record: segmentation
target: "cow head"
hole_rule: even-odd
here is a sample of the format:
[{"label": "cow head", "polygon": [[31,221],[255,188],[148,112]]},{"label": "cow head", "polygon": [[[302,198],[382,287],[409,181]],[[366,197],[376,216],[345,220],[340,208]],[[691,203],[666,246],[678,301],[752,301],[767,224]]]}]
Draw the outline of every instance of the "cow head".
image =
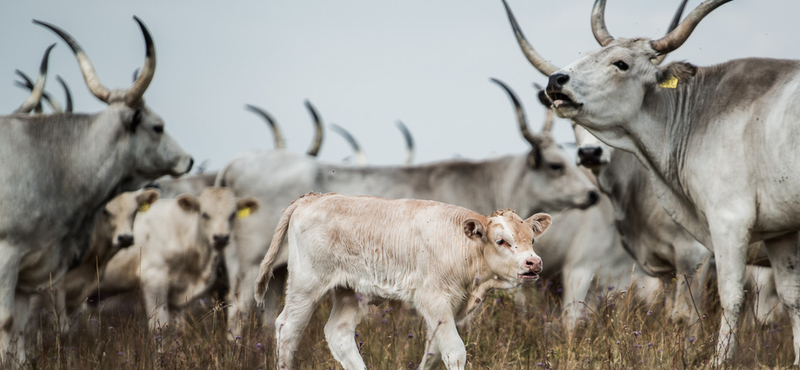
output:
[{"label": "cow head", "polygon": [[144,66],[141,73],[130,88],[110,90],[101,83],[88,57],[79,44],[67,33],[54,25],[34,20],[34,23],[44,26],[60,36],[71,48],[77,59],[87,86],[94,96],[108,105],[108,109],[97,116],[93,128],[104,131],[104,137],[113,138],[114,142],[104,144],[119,147],[120,156],[126,164],[131,166],[130,177],[125,179],[123,188],[127,189],[140,187],[152,180],[165,174],[178,176],[190,171],[194,160],[179,146],[171,136],[165,133],[163,119],[146,106],[142,97],[153,77],[156,64],[155,47],[151,36],[145,25],[136,17],[133,17],[141,29],[144,36],[146,47],[146,56]]},{"label": "cow head", "polygon": [[535,199],[539,204],[539,208],[548,211],[557,211],[572,207],[587,208],[595,204],[599,199],[599,192],[586,176],[568,156],[565,150],[556,144],[550,133],[552,125],[552,119],[547,119],[541,133],[536,134],[531,132],[527,127],[525,114],[518,99],[511,89],[499,80],[491,79],[506,92],[515,106],[520,130],[526,141],[531,145],[531,149],[526,158],[519,181],[515,184],[521,184],[517,190],[526,193],[523,199]]},{"label": "cow head", "polygon": [[596,0],[592,14],[592,28],[595,37],[602,47],[598,50],[585,53],[583,57],[564,68],[560,68],[548,62],[530,45],[520,29],[510,9],[504,0],[508,16],[523,53],[538,70],[549,77],[547,88],[539,94],[541,102],[554,110],[560,117],[569,118],[598,136],[607,143],[633,151],[635,149],[628,139],[627,123],[636,121],[647,96],[658,89],[674,89],[695,74],[697,68],[687,63],[672,63],[664,67],[658,66],[663,57],[683,44],[700,21],[714,9],[731,0],[709,0],[702,3],[688,15],[683,22],[678,23],[685,1],[681,5],[668,34],[661,39],[653,40],[645,38],[615,39],[608,33],[604,21],[605,0]]},{"label": "cow head", "polygon": [[480,240],[484,243],[484,257],[487,263],[498,278],[514,283],[531,282],[537,280],[543,268],[542,260],[535,252],[533,247],[535,239],[540,237],[552,223],[551,215],[538,213],[523,221],[513,210],[501,210],[494,213],[486,219],[485,224],[476,219],[467,219],[463,224],[465,234],[471,239]]},{"label": "cow head", "polygon": [[146,212],[150,205],[159,198],[159,191],[151,188],[138,191],[123,193],[114,198],[105,205],[99,218],[95,225],[94,238],[93,244],[99,248],[107,248],[107,250],[97,250],[98,257],[101,261],[112,256],[122,248],[126,248],[134,244],[133,225],[135,217],[138,212]]},{"label": "cow head", "polygon": [[212,246],[216,249],[222,249],[230,243],[231,232],[237,219],[246,217],[259,209],[259,202],[251,197],[237,199],[231,189],[219,187],[207,187],[198,198],[188,194],[183,194],[177,197],[178,204],[185,212],[196,215],[201,235],[206,244]]}]

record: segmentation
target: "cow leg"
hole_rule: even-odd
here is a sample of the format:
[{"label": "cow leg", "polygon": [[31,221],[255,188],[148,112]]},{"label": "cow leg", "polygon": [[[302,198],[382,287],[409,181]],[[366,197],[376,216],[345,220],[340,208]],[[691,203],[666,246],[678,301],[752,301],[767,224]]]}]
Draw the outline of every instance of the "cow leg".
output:
[{"label": "cow leg", "polygon": [[744,224],[734,219],[727,218],[723,216],[715,218],[709,215],[709,220],[717,220],[709,224],[716,262],[720,301],[723,311],[716,351],[716,361],[720,365],[726,361],[731,360],[736,352],[736,345],[735,330],[741,311],[744,295],[744,290],[747,248],[750,238],[750,224]]},{"label": "cow leg", "polygon": [[566,329],[571,336],[577,326],[578,320],[582,317],[583,308],[580,302],[585,300],[593,279],[593,271],[585,268],[572,268],[565,271],[563,280],[562,307],[562,315]]},{"label": "cow leg", "polygon": [[17,249],[13,246],[6,242],[0,242],[0,277],[0,357],[6,359],[14,334],[14,324],[15,293],[18,277],[20,256]]},{"label": "cow leg", "polygon": [[799,233],[792,233],[777,238],[771,239],[765,242],[770,262],[775,278],[777,293],[786,311],[789,315],[791,319],[795,354],[794,365],[796,366],[800,365],[800,273],[797,272],[800,267],[800,245],[797,245]]},{"label": "cow leg", "polygon": [[707,280],[711,262],[711,254],[710,250],[705,256],[699,254],[697,248],[688,250],[677,248],[682,251],[691,252],[692,255],[681,255],[677,256],[678,262],[676,268],[676,282],[673,308],[670,319],[674,322],[694,322],[697,318],[697,310],[704,310],[704,305],[705,289],[703,289]]},{"label": "cow leg", "polygon": [[[426,300],[424,306],[418,306],[418,309],[425,319],[427,324],[427,335],[428,347],[433,347],[427,349],[422,362],[419,368],[426,369],[431,369],[436,361],[431,361],[433,356],[428,356],[428,353],[432,353],[441,352],[441,361],[444,362],[446,369],[451,370],[455,369],[464,370],[466,363],[466,351],[462,340],[457,330],[452,310],[448,305],[446,300],[441,299],[441,294],[436,300]],[[427,352],[431,350],[436,352]]]},{"label": "cow leg", "polygon": [[295,353],[303,333],[319,301],[326,291],[319,286],[318,280],[314,278],[293,284],[290,272],[285,307],[276,320],[276,349],[278,361],[278,369],[291,369]]},{"label": "cow leg", "polygon": [[333,306],[330,317],[324,329],[326,339],[334,357],[342,366],[346,370],[361,370],[366,368],[354,339],[355,328],[363,315],[362,307],[355,296],[355,292],[351,290],[335,290],[333,296]]},{"label": "cow leg", "polygon": [[30,317],[30,307],[31,295],[23,293],[17,292],[15,296],[14,309],[14,321],[13,326],[14,336],[16,340],[16,361],[19,363],[24,363],[26,359],[25,349],[26,343],[24,334]]}]

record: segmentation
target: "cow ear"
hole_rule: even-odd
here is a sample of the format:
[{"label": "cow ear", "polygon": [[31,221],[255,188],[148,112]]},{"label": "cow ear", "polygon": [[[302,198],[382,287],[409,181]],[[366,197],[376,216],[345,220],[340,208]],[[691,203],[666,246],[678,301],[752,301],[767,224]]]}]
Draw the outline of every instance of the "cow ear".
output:
[{"label": "cow ear", "polygon": [[463,224],[463,228],[466,235],[471,239],[483,239],[486,233],[484,225],[480,221],[476,219],[470,219],[464,220]]},{"label": "cow ear", "polygon": [[178,204],[184,211],[189,212],[197,212],[199,209],[199,204],[196,198],[189,194],[181,194],[176,199]]},{"label": "cow ear", "polygon": [[127,131],[135,133],[136,129],[140,124],[142,120],[143,112],[139,109],[135,109],[129,113],[123,113],[124,115],[122,121]]},{"label": "cow ear", "polygon": [[549,228],[552,223],[552,218],[549,214],[543,213],[537,213],[530,217],[524,222],[530,227],[531,227],[534,233],[534,238],[538,238]]},{"label": "cow ear", "polygon": [[159,190],[155,189],[143,189],[140,193],[136,198],[138,204],[140,205],[151,204],[155,202],[159,198],[160,194]]},{"label": "cow ear", "polygon": [[248,216],[253,213],[259,210],[260,204],[258,200],[252,197],[247,197],[237,200],[237,218],[243,218]]},{"label": "cow ear", "polygon": [[697,67],[687,62],[673,62],[659,69],[656,78],[660,87],[673,89],[683,82],[695,75],[697,71]]}]

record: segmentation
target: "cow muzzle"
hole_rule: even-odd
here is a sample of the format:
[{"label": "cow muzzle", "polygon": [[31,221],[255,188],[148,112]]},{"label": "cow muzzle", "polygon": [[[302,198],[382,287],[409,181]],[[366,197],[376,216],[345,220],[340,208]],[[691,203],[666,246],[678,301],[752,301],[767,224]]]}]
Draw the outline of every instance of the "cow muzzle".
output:
[{"label": "cow muzzle", "polygon": [[193,166],[194,162],[193,158],[187,155],[182,158],[178,163],[170,172],[170,176],[177,177],[183,175],[190,172]]},{"label": "cow muzzle", "polygon": [[132,246],[134,243],[134,236],[130,234],[121,234],[116,237],[116,246],[120,248],[126,248]]},{"label": "cow muzzle", "polygon": [[212,237],[212,243],[215,249],[222,249],[228,245],[230,241],[230,234],[214,234]]},{"label": "cow muzzle", "polygon": [[598,146],[587,146],[581,147],[577,150],[578,164],[588,168],[593,169],[606,164],[602,157],[603,155],[603,151],[602,147]]}]

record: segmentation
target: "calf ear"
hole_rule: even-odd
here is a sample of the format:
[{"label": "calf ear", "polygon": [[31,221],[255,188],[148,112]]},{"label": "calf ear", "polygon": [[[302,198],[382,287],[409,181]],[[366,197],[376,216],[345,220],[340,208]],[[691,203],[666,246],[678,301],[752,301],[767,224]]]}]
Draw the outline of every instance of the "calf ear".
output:
[{"label": "calf ear", "polygon": [[178,204],[184,211],[189,212],[197,212],[199,209],[199,204],[196,198],[189,194],[181,194],[176,199]]},{"label": "calf ear", "polygon": [[549,227],[552,223],[552,218],[549,214],[543,213],[538,213],[525,220],[526,224],[531,227],[534,233],[534,238],[540,237]]},{"label": "calf ear", "polygon": [[160,194],[159,190],[155,189],[143,189],[140,193],[136,198],[138,205],[150,204],[154,203],[159,198]]},{"label": "calf ear", "polygon": [[248,216],[252,213],[255,212],[259,209],[260,205],[259,201],[252,197],[246,197],[238,200],[237,203],[237,218],[243,218]]},{"label": "calf ear", "polygon": [[484,225],[480,221],[476,219],[470,219],[464,220],[463,225],[464,232],[467,236],[472,239],[482,239],[486,233]]}]

